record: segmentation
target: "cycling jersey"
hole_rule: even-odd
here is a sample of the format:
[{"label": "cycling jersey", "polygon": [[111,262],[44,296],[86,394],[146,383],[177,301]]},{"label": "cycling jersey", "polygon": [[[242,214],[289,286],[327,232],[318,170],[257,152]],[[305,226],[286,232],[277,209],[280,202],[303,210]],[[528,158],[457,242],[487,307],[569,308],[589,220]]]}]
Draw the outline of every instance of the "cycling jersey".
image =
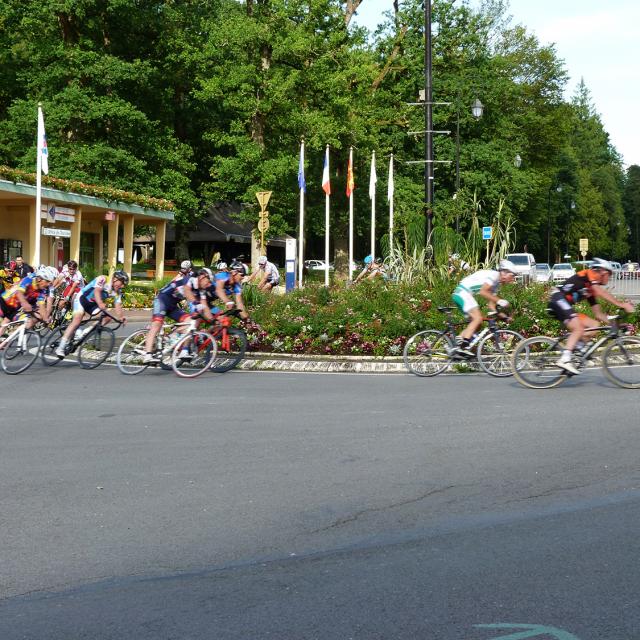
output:
[{"label": "cycling jersey", "polygon": [[582,300],[587,300],[592,307],[598,304],[595,294],[593,293],[592,286],[597,283],[592,280],[592,276],[588,269],[577,273],[565,280],[563,284],[558,287],[551,290],[551,295],[548,308],[550,314],[558,320],[562,322],[567,322],[579,314],[574,310],[573,305]]},{"label": "cycling jersey", "polygon": [[60,275],[62,276],[65,287],[63,295],[66,296],[70,295],[73,285],[76,285],[76,291],[79,290],[85,286],[85,282],[83,277],[81,273],[77,268],[75,272],[71,273],[67,265],[65,265],[62,270]]},{"label": "cycling jersey", "polygon": [[2,293],[2,299],[7,307],[16,309],[20,307],[21,303],[17,295],[18,292],[21,292],[29,304],[34,304],[43,301],[47,294],[47,288],[43,291],[37,288],[35,284],[35,275],[31,273],[19,282]]},{"label": "cycling jersey", "polygon": [[95,303],[95,288],[101,288],[101,299],[105,302],[112,300],[114,304],[122,304],[122,294],[118,292],[114,291],[112,281],[108,281],[106,276],[102,275],[95,278],[88,284],[81,289],[79,297],[90,303]]},{"label": "cycling jersey", "polygon": [[191,278],[189,275],[179,274],[169,283],[159,290],[158,297],[172,298],[179,301],[184,299],[184,288],[189,283]]},{"label": "cycling jersey", "polygon": [[[264,263],[264,271],[267,275],[267,282],[275,286],[279,283],[280,278],[278,270],[274,263],[269,262]],[[262,265],[260,265],[260,269],[262,269]]]},{"label": "cycling jersey", "polygon": [[468,314],[471,310],[479,306],[473,295],[478,293],[483,286],[489,285],[490,291],[495,294],[498,288],[500,275],[498,271],[492,270],[480,270],[464,278],[457,286],[452,295],[452,299],[456,305],[464,314]]}]

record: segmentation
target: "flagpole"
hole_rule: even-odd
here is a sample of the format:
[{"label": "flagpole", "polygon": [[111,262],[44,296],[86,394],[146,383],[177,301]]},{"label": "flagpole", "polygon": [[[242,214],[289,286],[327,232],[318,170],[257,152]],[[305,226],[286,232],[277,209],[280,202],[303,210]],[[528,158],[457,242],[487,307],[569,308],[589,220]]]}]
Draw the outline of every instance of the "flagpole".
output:
[{"label": "flagpole", "polygon": [[389,211],[389,246],[390,254],[393,250],[393,237],[394,215],[394,189],[393,166],[393,154],[391,154],[389,168],[388,189]]},{"label": "flagpole", "polygon": [[41,243],[41,184],[42,162],[42,139],[44,136],[43,116],[40,101],[38,105],[37,145],[37,160],[36,183],[36,191],[35,232],[33,251],[31,258],[31,263],[35,269],[40,265]]},{"label": "flagpole", "polygon": [[375,169],[375,150],[372,154],[370,178],[370,182],[369,193],[371,201],[371,252],[370,252],[372,263],[375,259],[375,206],[376,186],[377,177]]},{"label": "flagpole", "polygon": [[[325,189],[325,286],[329,287],[329,266],[330,236],[330,188]],[[329,164],[329,144],[326,147],[325,163],[327,170],[327,180],[328,182]],[[324,177],[323,175],[323,189],[324,187]]]},{"label": "flagpole", "polygon": [[[300,206],[299,241],[298,260],[298,287],[303,288],[303,279],[304,233],[304,160],[304,139],[302,139],[300,152],[299,175],[299,186],[300,192],[299,196]],[[302,182],[300,179],[302,175]]]},{"label": "flagpole", "polygon": [[[349,237],[349,267],[348,271],[349,275],[349,281],[353,280],[353,238],[354,226],[353,195],[353,191],[349,185]],[[353,172],[353,147],[350,147],[349,156],[349,166],[351,169],[351,175]],[[349,180],[349,175],[347,179]]]}]

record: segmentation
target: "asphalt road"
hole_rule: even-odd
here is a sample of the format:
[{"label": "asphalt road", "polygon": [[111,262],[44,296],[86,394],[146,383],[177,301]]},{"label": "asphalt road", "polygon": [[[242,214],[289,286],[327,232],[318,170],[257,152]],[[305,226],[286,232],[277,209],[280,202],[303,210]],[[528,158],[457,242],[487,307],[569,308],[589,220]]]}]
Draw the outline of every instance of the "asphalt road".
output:
[{"label": "asphalt road", "polygon": [[358,376],[235,372],[187,381],[157,370],[129,379],[108,365],[90,373],[68,365],[56,371],[35,366],[20,377],[2,377],[0,475],[0,639],[248,639],[405,639],[479,640],[532,637],[589,640],[637,640],[640,628],[638,553],[640,523],[638,393],[613,388],[594,370],[558,389],[538,392],[524,389],[512,381],[479,376],[420,379],[410,376]]}]

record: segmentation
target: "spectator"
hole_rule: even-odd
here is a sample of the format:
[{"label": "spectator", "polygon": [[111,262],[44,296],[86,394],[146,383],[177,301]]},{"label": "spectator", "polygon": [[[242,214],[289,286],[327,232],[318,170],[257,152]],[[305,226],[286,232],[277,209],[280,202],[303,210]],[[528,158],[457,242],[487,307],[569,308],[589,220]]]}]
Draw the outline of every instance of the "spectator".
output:
[{"label": "spectator", "polygon": [[258,260],[258,268],[248,277],[247,282],[251,282],[257,279],[257,286],[259,290],[266,291],[270,291],[279,284],[279,272],[275,264],[268,261],[266,256],[260,256]]},{"label": "spectator", "polygon": [[370,255],[365,257],[364,262],[365,266],[359,275],[355,278],[354,283],[355,284],[365,279],[372,279],[379,277],[386,279],[386,271],[384,265],[375,258]]},{"label": "spectator", "polygon": [[22,256],[17,256],[15,259],[16,265],[16,269],[15,273],[21,280],[29,274],[34,272],[34,270],[29,264],[25,263]]}]

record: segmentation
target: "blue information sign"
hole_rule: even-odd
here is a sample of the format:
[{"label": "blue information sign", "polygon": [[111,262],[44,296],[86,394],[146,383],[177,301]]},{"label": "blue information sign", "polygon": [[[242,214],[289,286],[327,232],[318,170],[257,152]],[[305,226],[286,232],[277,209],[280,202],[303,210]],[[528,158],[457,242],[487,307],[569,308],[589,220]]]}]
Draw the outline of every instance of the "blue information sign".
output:
[{"label": "blue information sign", "polygon": [[482,228],[482,239],[485,240],[491,240],[492,238],[492,227],[488,226],[486,226]]}]

